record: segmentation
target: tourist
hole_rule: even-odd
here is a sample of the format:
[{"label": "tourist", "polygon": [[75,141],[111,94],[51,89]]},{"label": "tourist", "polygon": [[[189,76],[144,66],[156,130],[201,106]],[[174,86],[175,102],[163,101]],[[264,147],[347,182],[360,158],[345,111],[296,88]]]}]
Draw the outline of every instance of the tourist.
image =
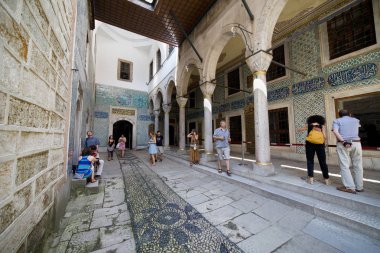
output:
[{"label": "tourist", "polygon": [[148,143],[149,147],[149,152],[151,163],[154,167],[155,165],[157,152],[156,137],[153,131],[149,132],[149,134],[150,139]]},{"label": "tourist", "polygon": [[82,155],[77,159],[79,160],[77,170],[76,168],[75,176],[73,177],[80,179],[90,179],[91,184],[92,183],[96,182],[96,181],[94,177],[94,167],[93,165],[96,160],[95,157],[91,156],[90,149],[85,147],[82,151]]},{"label": "tourist", "polygon": [[231,176],[230,165],[230,147],[229,142],[231,142],[230,133],[228,129],[226,127],[226,123],[223,119],[220,122],[220,128],[217,128],[214,132],[213,138],[216,143],[216,147],[218,155],[217,165],[218,167],[218,172],[222,174],[221,161],[222,160],[224,160],[226,164],[227,170],[226,172],[228,176]]},{"label": "tourist", "polygon": [[164,151],[163,144],[163,136],[162,136],[160,131],[157,131],[156,138],[156,144],[158,152],[157,153],[157,157],[156,162],[158,159],[161,163],[162,161]]},{"label": "tourist", "polygon": [[95,145],[91,145],[90,148],[91,156],[95,157],[96,161],[97,168],[96,171],[95,175],[96,177],[100,177],[102,173],[104,166],[104,160],[101,160],[98,152]]},{"label": "tourist", "polygon": [[113,135],[110,135],[107,143],[108,160],[108,161],[113,160],[113,154],[115,147],[115,142],[113,138]]},{"label": "tourist", "polygon": [[121,150],[121,157],[124,157],[126,146],[126,141],[127,141],[126,137],[122,134],[118,141],[118,147],[119,145],[118,149]]},{"label": "tourist", "polygon": [[198,164],[200,159],[199,152],[198,139],[198,135],[195,129],[192,129],[191,133],[188,134],[187,137],[190,138],[190,166],[193,166],[193,164]]},{"label": "tourist", "polygon": [[[359,133],[360,121],[352,116],[351,118],[349,111],[344,109],[339,111],[339,118],[333,121],[333,131],[337,139],[337,152],[339,161],[341,177],[343,186],[338,186],[337,190],[350,193],[363,192],[363,177],[362,154],[362,148],[360,140]],[[350,169],[350,164],[351,160],[354,174],[353,178]]]},{"label": "tourist", "polygon": [[99,140],[94,136],[93,137],[93,133],[92,131],[88,131],[87,133],[87,137],[85,141],[85,147],[88,148],[92,145],[96,145],[97,150],[98,149],[100,144]]},{"label": "tourist", "polygon": [[307,129],[307,134],[305,146],[306,153],[307,167],[307,174],[308,176],[306,181],[310,184],[314,184],[314,158],[316,153],[326,186],[330,184],[328,167],[326,161],[326,154],[325,150],[326,140],[326,130],[325,125],[326,121],[324,117],[319,115],[314,115],[307,118],[305,127],[298,131],[306,131]]}]

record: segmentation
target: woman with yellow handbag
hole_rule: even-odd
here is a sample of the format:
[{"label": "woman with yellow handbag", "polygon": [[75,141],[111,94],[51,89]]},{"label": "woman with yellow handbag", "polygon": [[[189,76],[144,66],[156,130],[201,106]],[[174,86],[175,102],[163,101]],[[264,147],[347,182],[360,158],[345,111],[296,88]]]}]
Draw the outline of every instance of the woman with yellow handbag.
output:
[{"label": "woman with yellow handbag", "polygon": [[303,131],[307,130],[308,134],[306,138],[306,142],[305,149],[306,147],[307,170],[308,175],[307,182],[313,185],[314,179],[314,157],[316,152],[325,183],[326,185],[330,185],[328,167],[326,161],[325,145],[326,135],[325,125],[326,121],[324,117],[319,115],[312,115],[307,120],[307,125],[299,131]]}]

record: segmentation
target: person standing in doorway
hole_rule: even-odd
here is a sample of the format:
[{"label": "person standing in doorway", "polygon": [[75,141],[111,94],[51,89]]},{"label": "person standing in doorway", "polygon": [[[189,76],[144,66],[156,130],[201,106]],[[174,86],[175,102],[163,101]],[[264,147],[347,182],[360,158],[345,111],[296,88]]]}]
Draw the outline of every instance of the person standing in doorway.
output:
[{"label": "person standing in doorway", "polygon": [[190,138],[190,166],[193,166],[193,164],[199,164],[200,157],[199,154],[199,148],[198,143],[199,145],[198,139],[198,135],[195,129],[192,129],[191,133],[189,133],[187,137]]},{"label": "person standing in doorway", "polygon": [[153,131],[152,130],[149,134],[149,136],[150,138],[148,143],[149,147],[149,152],[151,163],[154,167],[155,166],[157,151],[156,141],[156,137]]},{"label": "person standing in doorway", "polygon": [[115,147],[115,142],[113,138],[113,135],[110,135],[108,140],[107,147],[108,157],[108,161],[113,160],[113,154]]},{"label": "person standing in doorway", "polygon": [[218,155],[218,159],[217,164],[219,173],[222,173],[221,162],[223,160],[224,160],[226,164],[227,170],[226,172],[228,176],[231,176],[230,165],[230,147],[229,142],[231,142],[230,133],[228,129],[226,127],[226,123],[223,119],[220,122],[220,128],[218,128],[214,131],[213,138],[216,143],[216,147]]},{"label": "person standing in doorway", "polygon": [[157,157],[156,162],[158,159],[161,163],[162,162],[163,154],[164,154],[163,141],[163,136],[162,136],[160,131],[158,129],[156,136],[156,143],[158,151],[157,153]]},{"label": "person standing in doorway", "polygon": [[90,148],[90,146],[95,145],[98,151],[100,143],[98,139],[94,136],[92,131],[88,131],[87,133],[87,137],[85,141],[85,148]]},{"label": "person standing in doorway", "polygon": [[[339,162],[342,182],[344,186],[338,186],[337,190],[350,193],[362,192],[364,191],[363,184],[363,176],[362,153],[362,148],[359,135],[360,121],[352,116],[351,118],[349,111],[344,109],[339,111],[339,118],[333,121],[333,131],[337,139],[337,151]],[[354,176],[353,178],[350,169],[350,162],[352,162]]]},{"label": "person standing in doorway", "polygon": [[126,141],[127,141],[126,137],[122,134],[118,141],[119,146],[119,150],[121,150],[121,157],[124,157],[126,146]]},{"label": "person standing in doorway", "polygon": [[326,132],[325,125],[326,121],[324,117],[319,115],[314,115],[307,118],[305,127],[298,131],[303,131],[307,130],[307,134],[305,146],[306,153],[307,167],[307,172],[308,176],[307,181],[310,185],[314,183],[314,158],[316,153],[325,182],[326,186],[330,184],[328,167],[326,161],[325,144],[326,146]]}]

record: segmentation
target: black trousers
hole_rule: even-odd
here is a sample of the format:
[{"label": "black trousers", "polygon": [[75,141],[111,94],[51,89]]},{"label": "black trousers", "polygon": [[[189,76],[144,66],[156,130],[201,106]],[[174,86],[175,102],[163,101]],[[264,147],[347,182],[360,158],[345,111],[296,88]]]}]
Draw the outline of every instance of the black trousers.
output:
[{"label": "black trousers", "polygon": [[326,157],[325,148],[324,144],[313,144],[307,141],[305,146],[306,148],[307,168],[308,176],[313,178],[314,174],[314,157],[316,152],[317,156],[323,176],[326,179],[330,178],[329,177],[328,167],[326,161]]}]

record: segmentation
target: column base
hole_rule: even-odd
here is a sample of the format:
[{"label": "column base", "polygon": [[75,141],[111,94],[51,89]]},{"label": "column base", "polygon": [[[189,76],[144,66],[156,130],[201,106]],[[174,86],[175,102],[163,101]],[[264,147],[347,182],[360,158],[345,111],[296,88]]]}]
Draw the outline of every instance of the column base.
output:
[{"label": "column base", "polygon": [[272,163],[265,163],[255,162],[253,165],[253,174],[255,175],[262,176],[266,177],[275,175],[275,169]]},{"label": "column base", "polygon": [[204,162],[210,162],[215,161],[216,163],[216,158],[214,154],[215,153],[202,153],[201,156],[201,161]]}]

